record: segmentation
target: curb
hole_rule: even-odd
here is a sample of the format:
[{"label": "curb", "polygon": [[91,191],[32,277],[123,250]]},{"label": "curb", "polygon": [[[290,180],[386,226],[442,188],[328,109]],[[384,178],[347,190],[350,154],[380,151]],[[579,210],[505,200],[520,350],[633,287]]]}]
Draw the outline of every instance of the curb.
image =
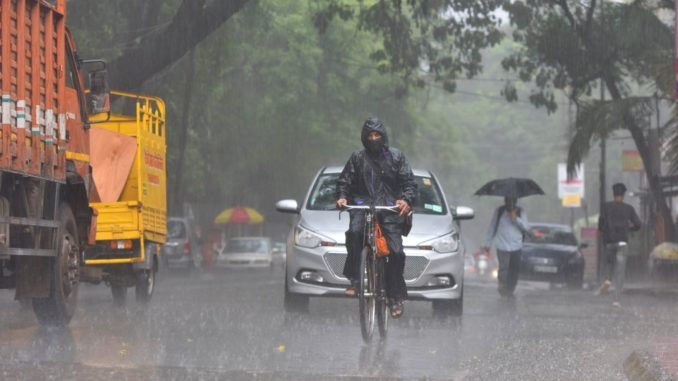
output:
[{"label": "curb", "polygon": [[652,355],[647,352],[641,352],[635,351],[624,361],[623,366],[624,372],[629,381],[678,381],[675,377],[667,373],[657,362]]},{"label": "curb", "polygon": [[624,288],[623,293],[629,295],[647,295],[657,297],[663,297],[678,298],[678,286],[659,286],[637,287],[630,286]]}]

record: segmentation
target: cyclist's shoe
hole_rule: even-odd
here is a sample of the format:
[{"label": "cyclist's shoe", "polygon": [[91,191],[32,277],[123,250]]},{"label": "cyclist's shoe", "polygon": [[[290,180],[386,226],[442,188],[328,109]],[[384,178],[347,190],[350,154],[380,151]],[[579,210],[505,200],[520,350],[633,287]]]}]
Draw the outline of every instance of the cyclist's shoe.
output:
[{"label": "cyclist's shoe", "polygon": [[390,309],[390,313],[392,318],[397,319],[401,317],[404,311],[404,304],[402,300],[395,300],[393,301],[392,301],[389,307]]},{"label": "cyclist's shoe", "polygon": [[351,280],[350,283],[351,283],[349,287],[348,286],[344,292],[345,296],[353,297],[357,296],[358,293],[359,283],[357,280]]}]

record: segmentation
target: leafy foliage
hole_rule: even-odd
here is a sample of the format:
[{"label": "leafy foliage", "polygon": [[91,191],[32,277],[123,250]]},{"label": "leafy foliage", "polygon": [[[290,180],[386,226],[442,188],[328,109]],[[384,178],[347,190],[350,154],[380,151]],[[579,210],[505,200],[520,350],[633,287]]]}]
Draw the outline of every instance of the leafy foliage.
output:
[{"label": "leafy foliage", "polygon": [[[143,91],[160,95],[168,102],[168,148],[170,181],[177,173],[176,166],[183,166],[184,201],[203,206],[206,218],[227,205],[244,204],[263,209],[270,217],[274,199],[287,196],[300,197],[313,174],[323,165],[343,164],[351,151],[360,148],[360,128],[367,115],[378,115],[386,121],[395,146],[408,150],[414,130],[412,111],[406,98],[397,99],[394,95],[404,86],[401,78],[390,73],[380,73],[368,57],[379,41],[369,33],[357,31],[355,23],[330,25],[320,36],[311,22],[313,13],[307,2],[288,1],[258,2],[244,9],[195,49],[195,85],[192,94],[182,94],[189,67],[187,60],[182,60],[147,83]],[[182,105],[192,98],[188,126],[178,126]],[[186,143],[186,158],[180,162],[177,147]],[[179,140],[181,128],[189,128],[185,143]],[[180,213],[181,200],[175,200],[171,208]],[[179,193],[177,189],[170,189],[171,196]]]},{"label": "leafy foliage", "polygon": [[315,0],[316,8],[314,24],[322,35],[336,17],[344,21],[356,21],[359,30],[369,32],[379,37],[381,43],[371,48],[369,56],[378,66],[381,72],[398,74],[403,79],[406,86],[396,90],[400,97],[411,87],[420,88],[424,86],[427,79],[433,79],[443,84],[445,90],[453,92],[456,87],[456,80],[463,76],[469,78],[478,74],[482,69],[482,49],[493,46],[500,42],[503,35],[499,29],[500,20],[494,12],[504,2],[500,0],[477,1],[473,0],[379,0],[375,1],[335,0]]},{"label": "leafy foliage", "polygon": [[[515,40],[524,44],[522,49],[503,60],[506,70],[517,72],[521,80],[534,82],[538,90],[530,95],[530,100],[536,107],[544,107],[551,113],[557,108],[552,95],[557,91],[565,92],[580,109],[576,122],[576,131],[570,144],[568,166],[570,172],[585,157],[595,139],[607,135],[612,129],[623,128],[629,131],[644,163],[651,191],[666,225],[669,239],[676,234],[670,210],[663,196],[651,164],[650,151],[643,130],[648,126],[644,121],[652,103],[648,98],[648,86],[656,92],[669,90],[666,62],[670,62],[669,53],[673,48],[673,32],[660,18],[656,3],[637,1],[630,3],[612,3],[599,1],[581,2],[562,0],[541,1],[525,0],[507,6],[515,30],[513,34]],[[593,91],[597,86],[604,86],[613,102],[595,102]],[[510,101],[518,99],[510,92],[510,83],[505,93]],[[673,97],[672,90],[665,97]]]},{"label": "leafy foliage", "polygon": [[655,111],[655,100],[650,97],[628,97],[623,99],[606,101],[594,100],[587,101],[580,105],[574,134],[571,140],[568,152],[568,172],[573,173],[577,164],[582,162],[594,143],[601,138],[607,137],[614,131],[623,128],[625,121],[623,120],[625,112],[630,110],[629,114],[637,125],[647,128],[649,118]]}]

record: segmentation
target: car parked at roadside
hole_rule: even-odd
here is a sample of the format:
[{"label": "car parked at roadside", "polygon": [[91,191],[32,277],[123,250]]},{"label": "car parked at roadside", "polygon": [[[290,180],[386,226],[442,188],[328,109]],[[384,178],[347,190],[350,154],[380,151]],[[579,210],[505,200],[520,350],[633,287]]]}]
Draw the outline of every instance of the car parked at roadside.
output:
[{"label": "car parked at roadside", "polygon": [[216,267],[225,268],[271,268],[273,258],[271,240],[267,237],[239,237],[235,238],[230,238],[226,243],[225,247],[218,255],[215,263]]},{"label": "car parked at roadside", "polygon": [[[335,188],[342,167],[326,167],[319,171],[312,182],[305,198],[301,204],[291,199],[278,201],[275,206],[279,212],[297,214],[288,236],[284,292],[284,303],[286,311],[307,311],[310,296],[344,296],[344,291],[349,282],[342,273],[347,254],[345,244],[345,232],[348,228],[349,215],[338,211],[335,207]],[[431,300],[435,312],[447,315],[461,315],[463,310],[464,250],[460,240],[458,220],[474,218],[473,210],[467,207],[450,207],[436,177],[429,170],[413,170],[418,189],[414,210],[412,231],[403,240],[406,257],[404,275],[410,300]]]},{"label": "car parked at roadside", "polygon": [[284,268],[286,260],[286,246],[285,242],[274,242],[272,250],[273,264],[276,266]]},{"label": "car parked at roadside", "polygon": [[178,268],[191,269],[195,267],[199,267],[200,262],[199,249],[196,241],[193,235],[193,228],[189,219],[180,217],[169,217],[167,223],[167,241],[161,246],[161,260],[164,265],[169,268]]},{"label": "car parked at roadside", "polygon": [[581,250],[586,244],[579,244],[571,228],[566,225],[539,223],[530,223],[530,232],[525,235],[521,258],[520,280],[526,280],[543,281],[553,283],[565,283],[569,288],[576,289],[582,288],[585,263]]}]

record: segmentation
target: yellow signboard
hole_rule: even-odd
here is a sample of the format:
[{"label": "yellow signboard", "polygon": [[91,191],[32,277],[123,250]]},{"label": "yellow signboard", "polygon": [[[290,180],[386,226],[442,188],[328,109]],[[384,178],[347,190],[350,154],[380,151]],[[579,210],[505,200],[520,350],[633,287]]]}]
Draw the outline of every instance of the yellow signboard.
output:
[{"label": "yellow signboard", "polygon": [[581,205],[581,199],[580,195],[575,193],[576,194],[567,194],[563,196],[562,201],[562,206],[565,207],[580,207]]},{"label": "yellow signboard", "polygon": [[622,159],[623,171],[628,172],[640,172],[644,170],[643,162],[641,156],[637,150],[624,150],[623,152]]}]

